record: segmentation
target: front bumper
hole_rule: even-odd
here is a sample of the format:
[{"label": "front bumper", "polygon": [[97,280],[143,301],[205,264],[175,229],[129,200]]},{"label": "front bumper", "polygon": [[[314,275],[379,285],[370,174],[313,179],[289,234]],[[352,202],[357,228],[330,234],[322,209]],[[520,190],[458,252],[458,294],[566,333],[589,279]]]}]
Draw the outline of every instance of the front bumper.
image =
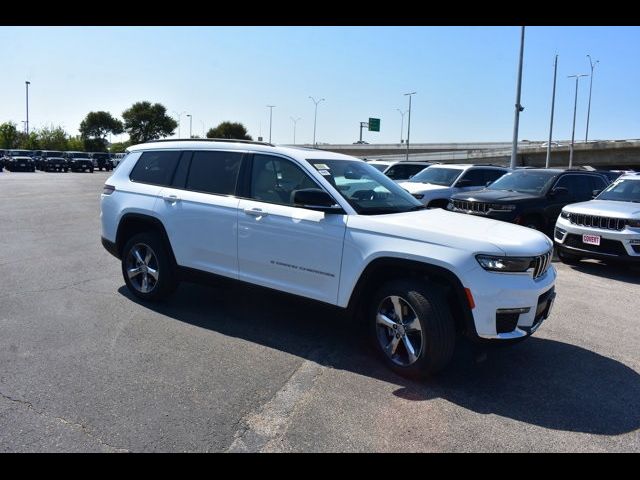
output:
[{"label": "front bumper", "polygon": [[[501,340],[509,340],[528,336],[537,330],[540,325],[550,314],[555,296],[556,269],[551,264],[545,273],[540,277],[534,280],[531,273],[499,273],[486,271],[480,267],[465,276],[465,285],[469,287],[476,306],[471,311],[474,321],[477,336],[482,339]],[[518,311],[516,318],[511,325],[513,329],[509,331],[504,331],[504,315],[508,312]]]},{"label": "front bumper", "polygon": [[[622,230],[611,230],[592,227],[587,227],[573,224],[567,219],[559,217],[554,230],[554,242],[557,249],[567,253],[584,257],[604,260],[617,259],[632,262],[640,262],[640,229],[632,229],[627,226]],[[584,243],[581,238],[584,234],[601,236],[599,246]]]}]

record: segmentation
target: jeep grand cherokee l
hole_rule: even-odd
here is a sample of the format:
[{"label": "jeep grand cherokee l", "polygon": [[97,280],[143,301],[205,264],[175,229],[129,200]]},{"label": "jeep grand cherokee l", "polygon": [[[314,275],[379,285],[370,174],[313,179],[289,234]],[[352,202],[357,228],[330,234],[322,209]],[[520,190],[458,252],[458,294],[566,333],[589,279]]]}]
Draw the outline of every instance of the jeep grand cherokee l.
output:
[{"label": "jeep grand cherokee l", "polygon": [[561,209],[568,204],[588,200],[607,187],[608,181],[603,175],[591,171],[552,169],[520,169],[503,176],[484,189],[453,195],[449,204],[448,209],[453,211],[486,217],[522,225],[541,231],[552,237],[552,230]]},{"label": "jeep grand cherokee l", "polygon": [[382,359],[399,373],[418,377],[438,371],[450,362],[458,335],[501,342],[525,338],[535,331],[549,314],[553,302],[556,273],[551,263],[552,242],[545,235],[530,229],[493,220],[456,214],[442,209],[427,209],[404,189],[366,162],[346,155],[311,149],[275,146],[251,141],[157,141],[130,147],[128,154],[106,182],[101,199],[102,245],[120,260],[124,281],[132,294],[146,301],[160,300],[173,292],[179,281],[212,276],[220,276],[293,294],[336,306],[363,320]]}]

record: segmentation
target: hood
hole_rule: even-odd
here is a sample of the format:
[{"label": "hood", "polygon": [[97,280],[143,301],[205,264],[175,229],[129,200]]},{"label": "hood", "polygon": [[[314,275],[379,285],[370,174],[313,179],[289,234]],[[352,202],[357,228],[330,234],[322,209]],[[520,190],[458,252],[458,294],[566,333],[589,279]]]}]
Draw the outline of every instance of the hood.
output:
[{"label": "hood", "polygon": [[583,202],[567,205],[563,210],[567,212],[599,216],[618,218],[640,218],[640,203],[606,200],[590,200],[592,201]]},{"label": "hood", "polygon": [[19,156],[15,156],[9,157],[12,159],[18,161],[33,161],[33,158],[29,156],[25,156],[21,155]]},{"label": "hood", "polygon": [[435,190],[442,191],[452,188],[450,187],[426,183],[414,182],[409,182],[405,181],[403,182],[398,182],[399,186],[400,186],[411,193],[423,193]]},{"label": "hood", "polygon": [[484,190],[470,191],[456,194],[452,196],[452,199],[469,201],[494,202],[517,202],[535,200],[541,198],[541,195],[535,195],[514,191],[502,190],[482,189]]},{"label": "hood", "polygon": [[430,244],[436,244],[472,253],[501,254],[511,256],[534,256],[546,253],[553,245],[550,239],[544,234],[532,229],[509,223],[481,217],[452,212],[441,209],[430,209],[396,214],[366,216],[362,215],[349,216],[347,228],[374,232],[378,235],[414,240]]}]

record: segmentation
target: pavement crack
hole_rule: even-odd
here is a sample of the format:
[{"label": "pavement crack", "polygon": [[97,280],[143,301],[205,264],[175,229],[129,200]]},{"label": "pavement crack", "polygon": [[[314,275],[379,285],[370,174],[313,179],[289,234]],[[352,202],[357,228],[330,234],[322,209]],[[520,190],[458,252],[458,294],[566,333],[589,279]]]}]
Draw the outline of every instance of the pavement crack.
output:
[{"label": "pavement crack", "polygon": [[301,363],[284,384],[267,402],[255,410],[247,414],[236,423],[237,427],[233,441],[226,452],[259,452],[279,450],[282,443],[282,439],[295,412],[306,402],[317,379],[327,368],[319,361],[321,353],[317,350],[310,353],[308,357]]},{"label": "pavement crack", "polygon": [[104,277],[97,277],[93,278],[86,279],[76,282],[62,286],[43,289],[35,290],[23,290],[16,292],[11,292],[0,296],[0,300],[12,296],[25,295],[37,293],[42,293],[47,292],[64,290],[65,289],[79,286],[92,281],[98,280]]},{"label": "pavement crack", "polygon": [[31,411],[43,417],[57,422],[81,432],[82,433],[108,449],[115,452],[129,452],[129,450],[124,448],[114,446],[105,442],[100,438],[90,433],[85,425],[64,418],[49,414],[44,411],[37,408],[29,401],[13,397],[2,392],[0,392],[0,397],[15,403],[26,406]]}]

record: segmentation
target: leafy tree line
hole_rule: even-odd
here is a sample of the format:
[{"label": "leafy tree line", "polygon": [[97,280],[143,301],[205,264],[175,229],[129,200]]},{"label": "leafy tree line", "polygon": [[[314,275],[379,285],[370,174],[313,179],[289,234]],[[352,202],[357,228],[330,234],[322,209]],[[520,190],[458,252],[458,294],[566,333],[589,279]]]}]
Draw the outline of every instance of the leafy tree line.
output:
[{"label": "leafy tree line", "polygon": [[[122,113],[122,120],[115,118],[111,113],[104,111],[90,111],[79,125],[80,135],[71,136],[60,126],[51,126],[33,130],[28,134],[18,130],[15,122],[6,122],[0,125],[0,148],[5,149],[101,151],[122,152],[130,145],[154,140],[172,135],[179,124],[166,113],[166,109],[162,104],[143,101],[134,104]],[[247,130],[241,123],[225,121],[207,132],[207,138],[252,139]],[[126,132],[129,136],[129,140],[110,144],[106,138],[110,135],[118,135]],[[195,135],[191,138],[200,138]]]}]

